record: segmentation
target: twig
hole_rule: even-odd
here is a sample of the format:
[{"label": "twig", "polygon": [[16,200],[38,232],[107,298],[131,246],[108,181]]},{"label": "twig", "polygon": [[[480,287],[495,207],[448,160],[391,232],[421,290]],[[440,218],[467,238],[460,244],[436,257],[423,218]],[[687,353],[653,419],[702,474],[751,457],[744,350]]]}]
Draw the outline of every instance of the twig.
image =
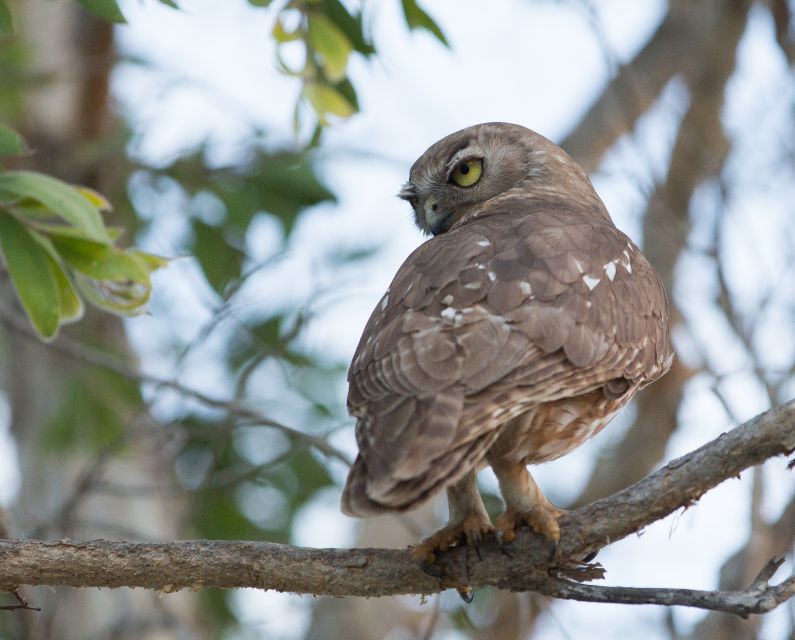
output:
[{"label": "twig", "polygon": [[17,604],[0,606],[0,610],[5,611],[28,610],[37,611],[41,611],[41,607],[36,607],[30,606],[26,600],[20,594],[17,589],[12,589],[8,592],[15,597],[17,601]]},{"label": "twig", "polygon": [[425,629],[420,640],[431,640],[440,617],[441,603],[441,596],[436,594],[434,601],[433,607]]},{"label": "twig", "polygon": [[623,604],[653,604],[669,606],[685,606],[736,614],[745,619],[751,614],[765,614],[795,595],[795,575],[774,586],[769,585],[768,581],[783,562],[783,558],[777,558],[770,561],[756,580],[744,591],[710,591],[664,588],[636,588],[589,585],[562,579],[554,578],[538,585],[538,590],[548,596],[581,601]]},{"label": "twig", "polygon": [[[239,402],[215,398],[197,390],[187,387],[176,381],[162,378],[143,372],[135,371],[116,357],[90,347],[77,341],[62,336],[56,341],[45,346],[73,359],[110,370],[130,380],[172,390],[184,396],[192,398],[209,407],[222,410],[233,416],[245,419],[254,424],[271,428],[281,432],[292,440],[313,447],[327,456],[341,461],[350,467],[351,462],[347,455],[320,437],[314,436],[288,426],[266,416],[260,412]],[[24,320],[4,306],[0,304],[0,321],[14,331],[40,344],[40,340]]]}]

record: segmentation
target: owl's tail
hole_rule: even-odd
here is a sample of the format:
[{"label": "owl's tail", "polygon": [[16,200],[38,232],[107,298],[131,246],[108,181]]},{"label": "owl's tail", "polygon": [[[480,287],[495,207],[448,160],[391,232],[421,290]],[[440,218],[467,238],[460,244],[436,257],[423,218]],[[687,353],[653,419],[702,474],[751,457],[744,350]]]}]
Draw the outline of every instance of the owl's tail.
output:
[{"label": "owl's tail", "polygon": [[367,493],[367,470],[365,462],[360,453],[351,468],[341,498],[341,511],[347,515],[354,517],[366,517],[396,510],[394,508],[381,504],[370,499]]}]

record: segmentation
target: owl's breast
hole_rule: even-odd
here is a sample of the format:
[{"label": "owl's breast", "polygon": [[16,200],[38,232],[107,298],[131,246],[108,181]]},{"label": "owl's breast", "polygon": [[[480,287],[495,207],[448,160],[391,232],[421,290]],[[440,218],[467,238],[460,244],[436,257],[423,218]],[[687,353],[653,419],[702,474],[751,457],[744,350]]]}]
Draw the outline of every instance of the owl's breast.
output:
[{"label": "owl's breast", "polygon": [[616,399],[607,398],[601,387],[585,394],[536,405],[505,423],[501,428],[501,434],[488,453],[489,460],[501,459],[524,464],[536,464],[553,460],[565,455],[581,445],[601,431],[615,416],[634,394],[635,389]]}]

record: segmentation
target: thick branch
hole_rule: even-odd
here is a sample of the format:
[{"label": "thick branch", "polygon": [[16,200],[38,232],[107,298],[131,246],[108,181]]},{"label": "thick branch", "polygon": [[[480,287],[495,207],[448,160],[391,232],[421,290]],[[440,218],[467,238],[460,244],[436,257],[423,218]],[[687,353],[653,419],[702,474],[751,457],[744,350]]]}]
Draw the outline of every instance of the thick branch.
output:
[{"label": "thick branch", "polygon": [[412,593],[434,593],[452,585],[491,586],[512,590],[547,592],[556,589],[563,595],[560,579],[549,577],[550,568],[599,549],[683,507],[690,507],[704,492],[745,469],[774,456],[795,451],[795,401],[757,417],[670,464],[627,489],[563,516],[557,557],[551,559],[549,542],[523,529],[507,553],[490,539],[479,548],[481,559],[468,547],[455,548],[442,555],[434,568],[437,578],[425,573],[405,550],[367,549],[308,549],[264,542],[194,541],[155,544],[108,541],[77,543],[66,541],[0,540],[0,589],[11,590],[20,585],[62,585],[80,587],[144,587],[166,591],[199,587],[231,588],[248,587],[337,596],[379,596]]}]

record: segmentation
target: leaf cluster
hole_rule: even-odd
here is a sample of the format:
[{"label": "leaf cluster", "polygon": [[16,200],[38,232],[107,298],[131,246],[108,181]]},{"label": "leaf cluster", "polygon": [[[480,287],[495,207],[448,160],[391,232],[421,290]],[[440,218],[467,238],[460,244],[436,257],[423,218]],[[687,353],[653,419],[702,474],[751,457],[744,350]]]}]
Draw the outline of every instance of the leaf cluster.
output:
[{"label": "leaf cluster", "polygon": [[[54,338],[62,324],[76,321],[83,316],[84,300],[103,310],[122,315],[134,315],[143,312],[151,293],[151,273],[167,264],[166,259],[144,251],[121,248],[116,244],[122,229],[104,225],[103,213],[110,209],[110,204],[102,195],[88,188],[71,185],[42,173],[18,170],[0,172],[0,246],[9,276],[22,306],[36,331],[45,341]],[[2,127],[0,131],[0,156],[23,154],[26,148],[20,136],[10,129]]]}]

